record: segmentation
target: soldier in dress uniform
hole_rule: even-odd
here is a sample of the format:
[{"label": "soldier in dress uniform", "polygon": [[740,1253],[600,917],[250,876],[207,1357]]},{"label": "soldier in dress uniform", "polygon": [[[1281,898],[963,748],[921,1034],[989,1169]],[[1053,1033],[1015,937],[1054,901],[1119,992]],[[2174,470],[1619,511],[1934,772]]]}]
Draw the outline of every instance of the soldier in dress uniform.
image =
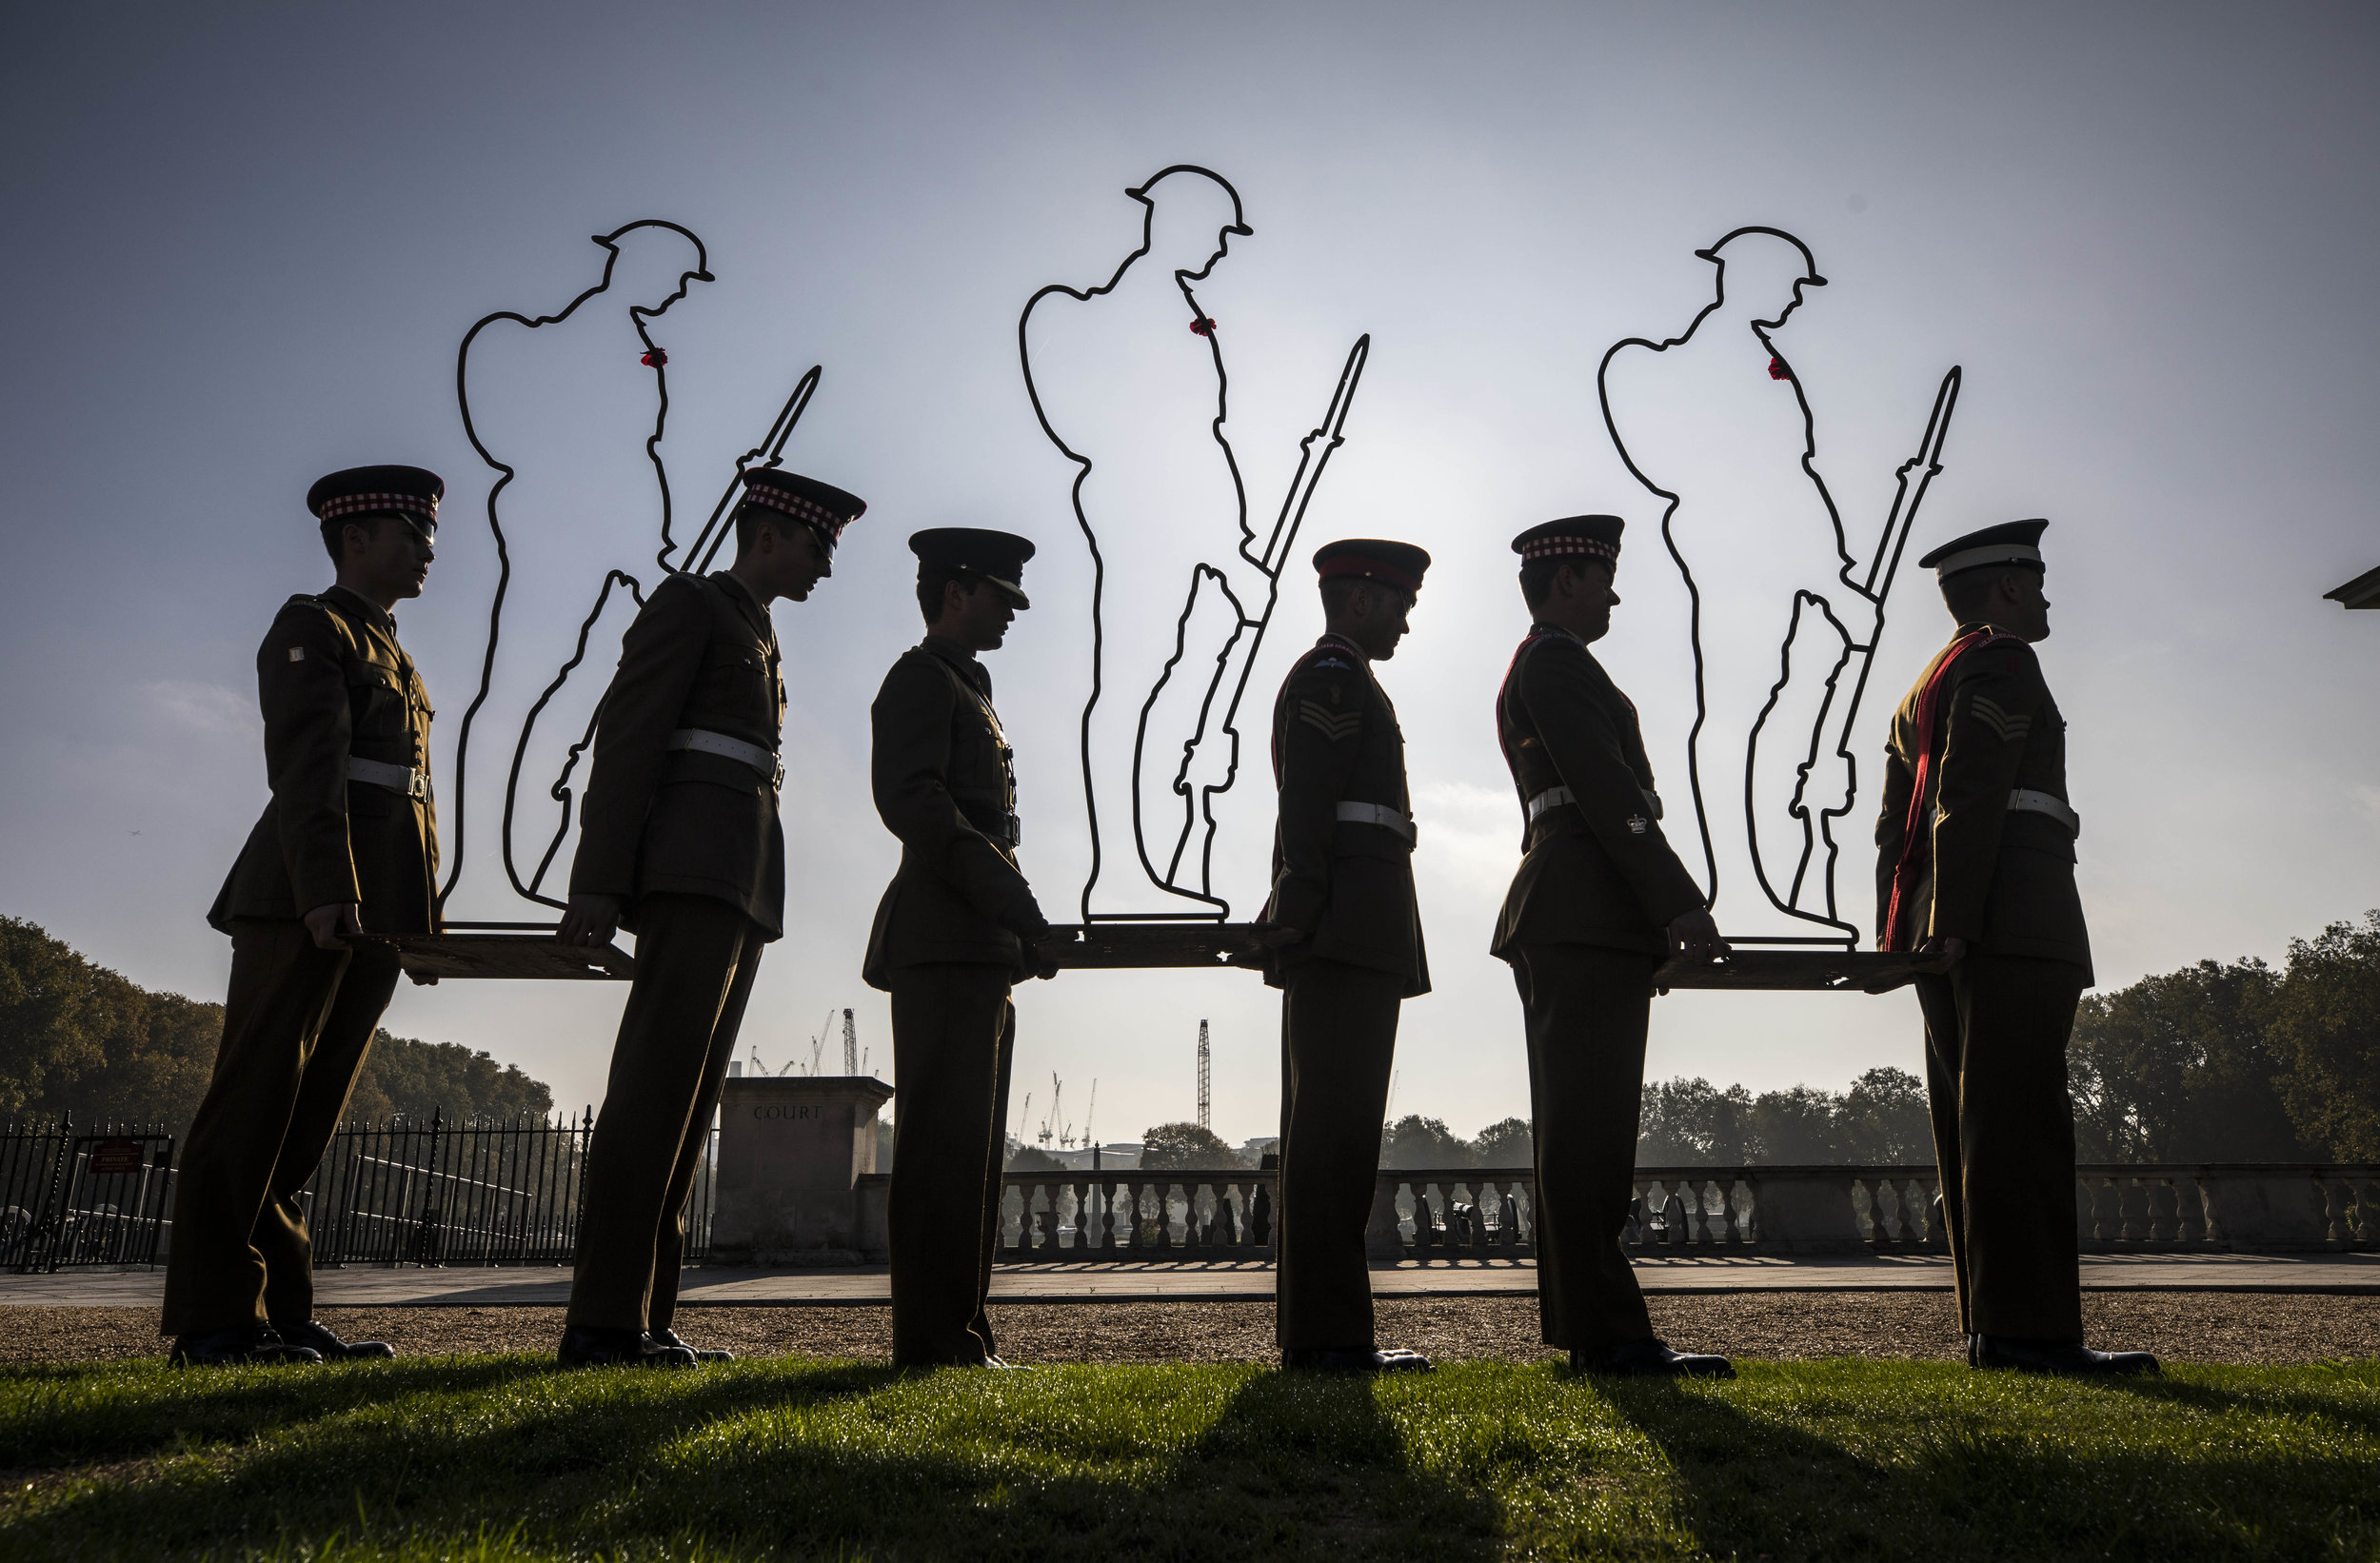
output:
[{"label": "soldier in dress uniform", "polygon": [[428,774],[431,707],[417,670],[398,641],[392,606],[420,593],[431,561],[442,479],[416,466],[382,465],[337,471],[314,485],[307,498],[337,573],[327,592],[291,597],[276,617],[256,656],[270,798],[208,917],[234,944],[224,1033],[210,1084],[186,1141],[177,1188],[163,1320],[176,1362],[214,1364],[393,1355],[385,1342],[345,1343],[312,1317],[311,1249],[299,1195],[325,1154],[401,970],[395,950],[354,936],[434,933],[437,837]]},{"label": "soldier in dress uniform", "polygon": [[1359,1372],[1428,1371],[1430,1360],[1411,1351],[1377,1347],[1365,1243],[1401,1001],[1430,990],[1411,863],[1415,841],[1400,732],[1393,706],[1370,667],[1395,655],[1431,559],[1421,548],[1385,540],[1339,540],[1314,554],[1327,623],[1324,635],[1292,665],[1274,705],[1271,757],[1279,799],[1271,896],[1263,914],[1267,984],[1283,990],[1283,1069],[1276,1328],[1284,1367]]},{"label": "soldier in dress uniform", "polygon": [[938,527],[909,539],[919,562],[917,596],[928,633],[892,665],[872,706],[872,792],[881,819],[902,844],[901,864],[877,909],[863,969],[868,985],[889,992],[900,1099],[888,1214],[895,1365],[1005,1368],[984,1306],[998,1231],[1007,1101],[1015,1034],[1014,981],[1055,974],[1045,947],[1051,930],[1021,869],[1012,752],[992,703],[992,680],[977,654],[999,648],[1017,611],[1030,607],[1020,580],[1035,545],[1004,531]]},{"label": "soldier in dress uniform", "polygon": [[784,686],[769,606],[780,596],[800,602],[827,575],[842,529],[866,508],[840,488],[778,468],[748,470],[736,512],[737,558],[725,571],[673,574],[657,587],[624,637],[620,663],[603,701],[561,939],[565,944],[606,945],[619,926],[637,934],[636,968],[589,1153],[572,1294],[559,1355],[565,1365],[684,1366],[731,1355],[690,1348],[673,1331],[687,1201],[764,947],[783,935],[784,866],[779,799]]},{"label": "soldier in dress uniform", "polygon": [[2065,1055],[2080,994],[2092,983],[2088,936],[2073,876],[2079,820],[2067,799],[2064,723],[2032,646],[2050,635],[2040,540],[2048,522],[2035,519],[1973,531],[1926,554],[1957,630],[1930,663],[1893,717],[1878,832],[1879,948],[1920,953],[1916,989],[1925,1020],[1929,1093],[1960,1319],[1972,1365],[2073,1374],[2154,1373],[2149,1353],[2093,1351],[2083,1345],[2074,1203],[2074,1146]]},{"label": "soldier in dress uniform", "polygon": [[1588,648],[1609,631],[1623,520],[1613,515],[1582,515],[1525,530],[1511,545],[1522,560],[1518,584],[1534,623],[1514,657],[1497,702],[1497,735],[1524,814],[1524,857],[1505,900],[1490,952],[1511,963],[1525,1013],[1536,1167],[1535,1220],[1543,1340],[1568,1351],[1573,1370],[1638,1375],[1733,1376],[1726,1357],[1677,1353],[1655,1336],[1640,1291],[1617,1241],[1630,1215],[1653,976],[1669,953],[1702,961],[1726,953],[1697,882],[1669,845],[1636,709]]}]

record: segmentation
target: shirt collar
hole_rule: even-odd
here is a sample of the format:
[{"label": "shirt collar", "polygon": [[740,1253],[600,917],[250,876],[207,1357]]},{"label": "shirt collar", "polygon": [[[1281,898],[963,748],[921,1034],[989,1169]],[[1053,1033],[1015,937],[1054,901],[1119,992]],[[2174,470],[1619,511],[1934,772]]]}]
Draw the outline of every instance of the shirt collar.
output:
[{"label": "shirt collar", "polygon": [[988,696],[991,684],[989,671],[978,659],[974,653],[954,638],[929,632],[922,643],[922,648],[953,664]]},{"label": "shirt collar", "polygon": [[1583,648],[1587,644],[1582,638],[1563,626],[1535,621],[1530,627],[1531,636],[1549,636],[1566,639]]},{"label": "shirt collar", "polygon": [[393,642],[396,636],[397,623],[391,615],[351,590],[334,584],[322,595],[335,602],[344,609],[352,613],[372,627],[380,630]]},{"label": "shirt collar", "polygon": [[707,579],[724,591],[766,640],[773,643],[773,623],[766,608],[742,581],[734,576],[730,570],[722,569],[711,573]]},{"label": "shirt collar", "polygon": [[1371,659],[1368,653],[1359,644],[1347,636],[1339,632],[1327,631],[1317,641],[1317,646],[1335,646],[1343,648],[1352,654],[1367,666]]}]

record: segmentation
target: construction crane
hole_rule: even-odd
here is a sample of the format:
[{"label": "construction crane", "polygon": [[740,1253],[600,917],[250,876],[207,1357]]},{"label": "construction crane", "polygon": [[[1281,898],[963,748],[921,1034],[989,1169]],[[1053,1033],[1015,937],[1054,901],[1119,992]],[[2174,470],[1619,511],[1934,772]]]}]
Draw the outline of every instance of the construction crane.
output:
[{"label": "construction crane", "polygon": [[859,1075],[860,1067],[854,1013],[852,1009],[847,1007],[843,1012],[843,1072],[846,1077]]},{"label": "construction crane", "polygon": [[1199,1024],[1197,1058],[1197,1124],[1202,1130],[1211,1131],[1211,1063],[1208,1021],[1202,1018]]},{"label": "construction crane", "polygon": [[1053,1071],[1053,1095],[1049,1110],[1042,1120],[1037,1138],[1044,1152],[1054,1138],[1053,1123],[1057,1118],[1062,1094],[1062,1079]]}]

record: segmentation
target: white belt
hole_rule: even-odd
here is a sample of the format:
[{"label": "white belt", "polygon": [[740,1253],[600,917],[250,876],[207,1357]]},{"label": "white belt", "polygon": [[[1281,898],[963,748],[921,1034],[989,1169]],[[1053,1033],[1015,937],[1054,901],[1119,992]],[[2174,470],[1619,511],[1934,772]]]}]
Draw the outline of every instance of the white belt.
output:
[{"label": "white belt", "polygon": [[2079,837],[2079,816],[2065,801],[2046,792],[2020,788],[2011,791],[2007,807],[2011,811],[2033,812],[2048,816],[2061,823],[2074,836]]},{"label": "white belt", "polygon": [[385,788],[412,799],[426,799],[428,795],[428,777],[425,771],[350,755],[347,763],[347,780],[351,782],[362,782]]},{"label": "white belt", "polygon": [[[1547,810],[1577,801],[1575,791],[1567,786],[1557,786],[1543,791],[1529,800],[1526,808],[1528,821],[1533,823]],[[1640,788],[1640,794],[1645,799],[1653,819],[1657,821],[1663,817],[1663,806],[1657,795]]]},{"label": "white belt", "polygon": [[1400,811],[1372,802],[1341,801],[1337,804],[1336,819],[1342,822],[1360,822],[1378,825],[1390,830],[1410,843],[1418,841],[1415,822]]},{"label": "white belt", "polygon": [[716,755],[742,762],[767,779],[773,789],[782,787],[783,769],[780,757],[771,750],[721,734],[701,729],[679,729],[671,734],[664,746],[671,751],[692,751]]}]

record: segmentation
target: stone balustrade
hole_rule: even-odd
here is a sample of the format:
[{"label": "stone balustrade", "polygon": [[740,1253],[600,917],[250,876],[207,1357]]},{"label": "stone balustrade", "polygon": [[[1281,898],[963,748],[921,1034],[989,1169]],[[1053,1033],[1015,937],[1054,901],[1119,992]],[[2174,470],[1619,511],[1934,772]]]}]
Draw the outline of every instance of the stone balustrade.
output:
[{"label": "stone balustrade", "polygon": [[[1933,1166],[1639,1167],[1624,1248],[1643,1256],[1808,1255],[1943,1251]],[[2075,1192],[2079,1244],[2085,1252],[2294,1252],[2380,1249],[2380,1167],[2282,1164],[2099,1165],[2078,1167]],[[1279,1202],[1277,1172],[1015,1172],[1005,1177],[998,1257],[1003,1262],[1270,1260]],[[1529,1168],[1386,1169],[1378,1173],[1366,1246],[1376,1259],[1481,1260],[1534,1257],[1534,1172]],[[888,1178],[860,1179],[863,1248],[878,1247]]]}]

